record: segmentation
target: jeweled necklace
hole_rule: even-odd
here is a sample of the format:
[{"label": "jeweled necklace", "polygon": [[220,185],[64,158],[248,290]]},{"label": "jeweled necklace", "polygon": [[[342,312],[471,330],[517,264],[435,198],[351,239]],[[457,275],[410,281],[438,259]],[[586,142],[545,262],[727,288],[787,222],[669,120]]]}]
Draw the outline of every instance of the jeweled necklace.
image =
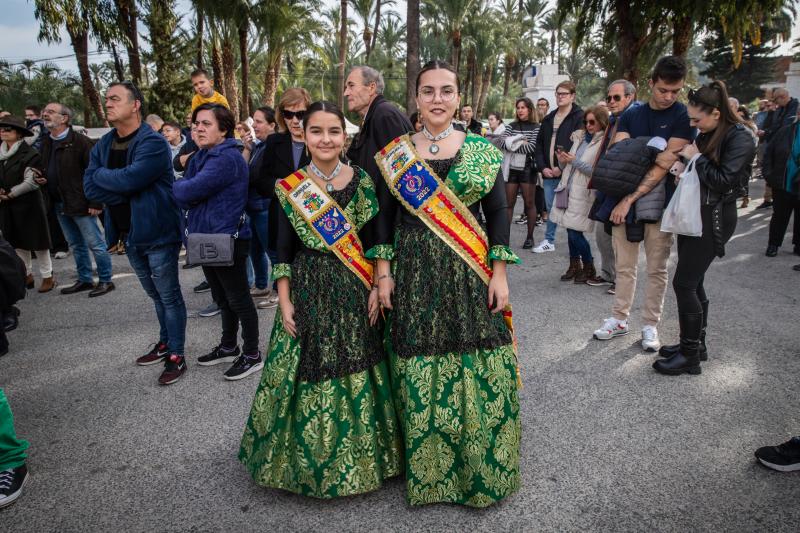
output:
[{"label": "jeweled necklace", "polygon": [[425,126],[423,126],[422,133],[427,139],[431,141],[431,144],[428,149],[431,154],[435,154],[439,152],[440,148],[436,143],[441,140],[445,139],[447,137],[453,132],[454,128],[452,122],[447,129],[435,136],[429,132]]},{"label": "jeweled necklace", "polygon": [[326,191],[330,193],[334,192],[334,188],[331,182],[340,172],[343,166],[343,164],[340,160],[330,175],[326,175],[312,162],[310,162],[309,166],[312,172],[321,179],[326,182]]}]

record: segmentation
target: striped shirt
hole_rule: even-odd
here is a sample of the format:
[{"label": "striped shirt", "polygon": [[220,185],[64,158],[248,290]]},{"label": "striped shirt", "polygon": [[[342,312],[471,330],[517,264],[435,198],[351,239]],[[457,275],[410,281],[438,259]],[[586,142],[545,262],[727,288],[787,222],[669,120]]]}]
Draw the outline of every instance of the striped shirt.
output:
[{"label": "striped shirt", "polygon": [[515,152],[518,153],[533,154],[536,145],[536,141],[540,127],[539,123],[520,122],[514,121],[506,126],[503,136],[503,140],[516,135],[523,135],[527,143],[521,144]]}]

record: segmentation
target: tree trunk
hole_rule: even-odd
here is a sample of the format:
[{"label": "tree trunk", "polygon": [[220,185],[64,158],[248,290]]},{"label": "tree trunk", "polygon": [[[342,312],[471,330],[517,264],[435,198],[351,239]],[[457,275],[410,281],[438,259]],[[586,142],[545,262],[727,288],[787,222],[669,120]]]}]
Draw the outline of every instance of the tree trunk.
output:
[{"label": "tree trunk", "polygon": [[117,77],[117,81],[123,81],[125,78],[124,68],[117,52],[116,46],[112,41],[111,46],[113,59],[115,70]]},{"label": "tree trunk", "polygon": [[683,57],[685,58],[691,43],[693,24],[691,16],[675,16],[673,23],[673,55]]},{"label": "tree trunk", "polygon": [[239,113],[238,90],[236,78],[235,58],[233,45],[230,33],[226,30],[222,43],[222,67],[224,79],[223,83],[225,96],[228,101],[231,111],[235,119],[239,121]]},{"label": "tree trunk", "polygon": [[455,30],[452,34],[451,39],[452,43],[451,58],[451,64],[458,73],[460,67],[461,44],[462,38],[460,30]]},{"label": "tree trunk", "polygon": [[419,6],[419,0],[407,0],[407,15],[406,19],[407,29],[406,52],[406,112],[410,114],[416,111],[416,80],[420,67],[420,44],[419,25],[420,21]]},{"label": "tree trunk", "polygon": [[196,69],[203,69],[204,63],[204,17],[201,9],[196,7],[196,15],[195,36],[197,40],[196,47]]},{"label": "tree trunk", "polygon": [[222,57],[219,49],[217,37],[212,35],[212,49],[211,53],[214,87],[221,91],[224,91],[224,76],[222,64]]},{"label": "tree trunk", "polygon": [[470,47],[468,55],[468,70],[471,80],[469,99],[469,103],[472,107],[474,112],[476,111],[478,91],[480,79],[479,69],[476,64],[476,55],[474,47]]},{"label": "tree trunk", "polygon": [[638,59],[642,50],[654,35],[654,31],[640,28],[639,31],[644,33],[636,33],[635,27],[641,27],[641,24],[634,25],[630,2],[626,0],[615,0],[615,10],[617,15],[619,28],[617,40],[617,46],[620,53],[620,58],[622,73],[622,77],[636,85],[639,76],[638,65]]},{"label": "tree trunk", "polygon": [[369,26],[365,23],[365,28],[362,35],[362,39],[365,44],[365,63],[369,64],[369,60],[372,49],[371,47],[372,39],[372,34]]},{"label": "tree trunk", "polygon": [[372,34],[372,39],[370,48],[370,52],[375,49],[380,23],[381,18],[381,14],[382,0],[376,0],[375,22],[374,27]]},{"label": "tree trunk", "polygon": [[515,56],[506,53],[504,64],[504,75],[503,96],[504,98],[508,96],[512,69],[516,61]]},{"label": "tree trunk", "polygon": [[493,68],[488,63],[485,67],[482,80],[477,110],[476,114],[479,116],[485,116],[485,105],[492,79]]},{"label": "tree trunk", "polygon": [[347,14],[348,0],[341,0],[341,6],[340,11],[341,23],[339,35],[339,66],[338,64],[337,102],[340,109],[343,109],[344,100],[345,72],[345,65],[347,57],[347,22],[348,16]]},{"label": "tree trunk", "polygon": [[[68,28],[81,79],[81,83],[84,94],[87,98],[89,104],[89,108],[94,114],[98,125],[105,123],[105,118],[98,91],[93,84],[88,62],[88,32],[74,32]],[[89,120],[85,113],[86,125],[88,128],[94,121]]]},{"label": "tree trunk", "polygon": [[275,107],[275,99],[276,95],[282,59],[282,51],[280,48],[275,51],[274,59],[268,64],[265,72],[264,93],[262,103],[271,107]]},{"label": "tree trunk", "polygon": [[239,46],[241,65],[241,86],[242,98],[241,117],[245,119],[250,116],[249,83],[249,67],[248,44],[248,34],[249,24],[246,20],[238,27]]},{"label": "tree trunk", "polygon": [[130,70],[132,81],[137,85],[141,83],[142,75],[142,69],[138,38],[138,14],[135,0],[117,0],[116,4],[120,15],[121,23],[124,32],[128,40],[127,49]]}]

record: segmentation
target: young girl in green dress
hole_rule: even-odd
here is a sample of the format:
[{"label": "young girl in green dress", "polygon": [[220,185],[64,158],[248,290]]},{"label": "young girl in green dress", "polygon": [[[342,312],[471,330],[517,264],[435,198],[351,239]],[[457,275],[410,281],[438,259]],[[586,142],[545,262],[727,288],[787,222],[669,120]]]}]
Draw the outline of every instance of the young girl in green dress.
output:
[{"label": "young girl in green dress", "polygon": [[402,441],[392,402],[388,370],[383,348],[377,293],[373,288],[372,263],[364,258],[359,232],[379,211],[373,181],[363,170],[342,164],[339,157],[346,138],[344,116],[334,104],[319,101],[310,106],[303,121],[306,144],[313,162],[275,185],[279,214],[277,261],[272,276],[277,280],[280,308],[276,316],[263,373],[243,436],[239,457],[258,484],[320,498],[329,498],[363,493],[380,488],[383,480],[402,473]]}]

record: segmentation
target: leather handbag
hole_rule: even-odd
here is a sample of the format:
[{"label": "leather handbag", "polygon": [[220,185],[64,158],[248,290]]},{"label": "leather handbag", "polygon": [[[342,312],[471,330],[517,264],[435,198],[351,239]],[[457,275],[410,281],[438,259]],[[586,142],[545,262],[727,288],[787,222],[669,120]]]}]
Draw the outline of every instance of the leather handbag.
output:
[{"label": "leather handbag", "polygon": [[245,213],[241,215],[235,235],[225,234],[188,233],[188,212],[186,211],[186,260],[188,264],[215,267],[233,266],[235,260],[234,255],[235,241],[238,237],[239,231],[245,219]]}]

